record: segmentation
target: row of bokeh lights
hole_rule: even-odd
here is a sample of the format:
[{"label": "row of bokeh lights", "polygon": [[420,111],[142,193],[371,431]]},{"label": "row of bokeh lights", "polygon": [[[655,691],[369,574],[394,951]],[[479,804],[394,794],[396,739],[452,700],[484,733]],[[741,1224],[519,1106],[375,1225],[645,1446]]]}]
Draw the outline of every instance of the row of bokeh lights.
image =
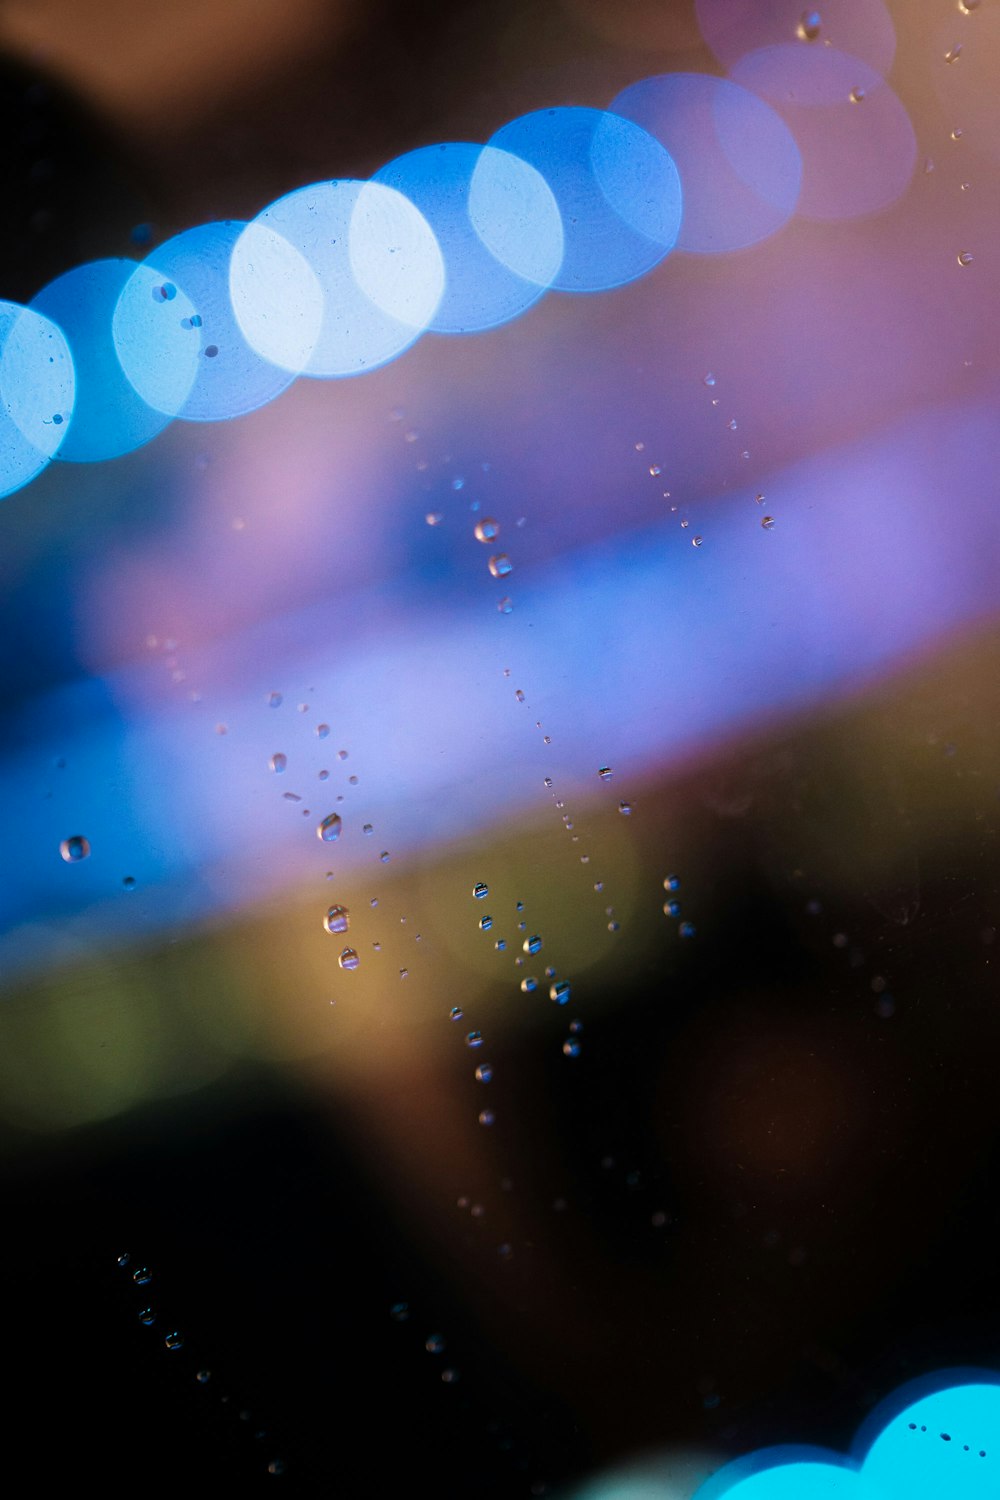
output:
[{"label": "row of bokeh lights", "polygon": [[792,43],[765,47],[737,61],[731,78],[682,73],[651,77],[625,89],[607,110],[568,106],[529,113],[500,128],[486,146],[454,142],[414,150],[392,161],[367,181],[325,181],[301,188],[268,205],[251,223],[224,221],[191,228],[157,247],[143,263],[113,258],[79,266],[48,284],[27,307],[0,302],[0,494],[10,494],[32,480],[54,456],[77,463],[107,460],[143,446],[174,418],[215,422],[248,413],[278,396],[299,376],[326,379],[358,375],[396,358],[426,332],[453,335],[482,331],[519,317],[547,291],[603,292],[645,275],[674,250],[715,256],[745,249],[775,233],[796,211],[812,218],[847,218],[878,211],[902,195],[913,171],[917,147],[905,108],[876,72],[857,56]]}]

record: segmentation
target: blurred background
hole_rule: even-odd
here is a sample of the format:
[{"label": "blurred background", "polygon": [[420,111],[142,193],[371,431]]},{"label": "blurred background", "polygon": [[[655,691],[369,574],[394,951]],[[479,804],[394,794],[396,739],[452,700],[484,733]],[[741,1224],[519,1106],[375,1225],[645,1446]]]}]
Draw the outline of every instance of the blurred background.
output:
[{"label": "blurred background", "polygon": [[1000,390],[1000,2],[824,5],[815,36],[785,0],[573,0],[356,6],[340,0],[2,0],[0,86],[7,146],[0,296],[22,302],[87,258],[144,255],[201,220],[251,218],[282,193],[330,176],[366,178],[404,151],[442,141],[482,141],[528,110],[609,104],[637,80],[672,72],[761,81],[761,48],[844,47],[866,90],[807,110],[791,63],[771,85],[804,157],[801,210],[766,240],[712,253],[678,248],[645,278],[595,296],[552,292],[518,320],[468,338],[429,333],[398,360],[355,380],[300,380],[267,407],[228,423],[176,422],[146,447],[106,463],[58,463],[0,505],[0,613],[3,660],[0,1110],[10,1434],[36,1482],[93,1474],[107,1492],[285,1488],[379,1494],[422,1481],[440,1496],[636,1495],[683,1500],[724,1460],[778,1441],[844,1447],[873,1405],[906,1379],[950,1365],[996,1366],[998,814],[1000,810],[1000,514],[995,411]]}]

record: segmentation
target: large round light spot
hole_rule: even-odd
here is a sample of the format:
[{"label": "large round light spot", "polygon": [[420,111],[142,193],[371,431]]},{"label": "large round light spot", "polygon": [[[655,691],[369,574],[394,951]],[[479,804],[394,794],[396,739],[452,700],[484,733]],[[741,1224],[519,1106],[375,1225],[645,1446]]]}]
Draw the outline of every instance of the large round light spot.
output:
[{"label": "large round light spot", "polygon": [[540,297],[556,275],[562,262],[563,232],[558,207],[545,179],[528,163],[503,150],[466,143],[449,143],[411,151],[381,168],[371,181],[396,189],[413,202],[430,225],[444,258],[444,292],[428,327],[436,332],[463,333],[489,328],[518,316]]},{"label": "large round light spot", "polygon": [[665,146],[679,170],[683,193],[683,216],[676,248],[701,253],[725,252],[746,247],[776,232],[794,212],[801,187],[802,163],[798,147],[786,124],[766,102],[731,81],[701,74],[671,74],[646,79],[627,88],[612,102],[615,111],[640,125]]},{"label": "large round light spot", "polygon": [[804,165],[798,214],[818,221],[855,218],[884,209],[896,201],[908,187],[916,160],[916,139],[910,119],[900,100],[882,78],[861,60],[833,49],[814,49],[797,43],[761,49],[742,59],[732,71],[733,80],[768,100],[786,121],[798,145]]},{"label": "large round light spot", "polygon": [[[428,327],[443,293],[444,271],[440,250],[430,227],[413,203],[396,190],[381,184],[344,180],[309,185],[276,201],[245,229],[234,250],[231,277],[234,311],[250,344],[277,364],[320,378],[353,375],[396,357]],[[254,237],[271,235],[308,269],[306,279],[279,247],[268,248],[269,265],[262,277],[255,264],[260,258]],[[297,326],[295,337],[280,330],[281,308],[288,301]],[[284,257],[290,264],[283,274],[275,266]]]},{"label": "large round light spot", "polygon": [[640,126],[615,114],[587,108],[567,107],[533,112],[506,125],[492,137],[490,144],[524,158],[545,178],[559,206],[565,239],[563,263],[552,284],[561,290],[583,292],[605,290],[640,277],[665,257],[676,241],[681,219],[681,186],[676,167],[664,147]]},{"label": "large round light spot", "polygon": [[[233,311],[229,281],[232,251],[246,225],[240,221],[222,221],[197,226],[166,241],[148,256],[142,271],[153,273],[154,285],[177,285],[190,302],[191,310],[180,308],[175,314],[176,322],[194,353],[194,378],[178,415],[192,421],[223,420],[251,412],[277,396],[291,384],[295,374],[261,357],[247,344]],[[128,365],[126,370],[146,399],[151,399]]]},{"label": "large round light spot", "polygon": [[99,260],[73,269],[46,285],[29,306],[58,324],[68,344],[76,374],[76,400],[72,424],[60,450],[60,458],[78,462],[102,461],[132,451],[149,441],[169,423],[169,415],[150,406],[137,392],[121,365],[112,332],[112,322],[119,297],[136,268],[136,262],[124,258]]},{"label": "large round light spot", "polygon": [[68,433],[74,406],[74,370],[69,348],[59,328],[50,319],[17,304],[0,300],[0,496],[11,494],[32,480],[55,455]]}]

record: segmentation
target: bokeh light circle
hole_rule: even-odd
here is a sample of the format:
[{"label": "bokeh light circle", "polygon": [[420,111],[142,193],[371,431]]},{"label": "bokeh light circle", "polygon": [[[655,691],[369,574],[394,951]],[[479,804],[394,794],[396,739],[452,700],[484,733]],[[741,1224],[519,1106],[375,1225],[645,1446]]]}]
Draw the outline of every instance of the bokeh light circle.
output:
[{"label": "bokeh light circle", "polygon": [[[746,53],[766,47],[788,43],[813,52],[830,46],[862,60],[881,75],[889,73],[896,48],[895,27],[884,0],[827,0],[814,7],[801,0],[696,0],[696,16],[705,42],[722,64],[730,69]],[[811,41],[799,37],[799,27],[803,15],[816,9],[819,16],[819,31]]]},{"label": "bokeh light circle", "polygon": [[59,328],[51,320],[14,302],[0,301],[0,497],[9,495],[34,479],[56,454],[68,433],[73,414],[75,379],[71,352]]},{"label": "bokeh light circle", "polygon": [[77,462],[96,462],[116,457],[146,444],[169,423],[170,416],[145,402],[126,375],[116,349],[112,325],[120,295],[137,268],[136,262],[123,258],[100,260],[77,267],[50,282],[32,300],[29,307],[56,322],[68,345],[76,376],[75,406],[72,423],[59,451],[59,458]]},{"label": "bokeh light circle", "polygon": [[801,188],[802,164],[799,148],[786,124],[768,103],[734,82],[709,75],[680,73],[648,78],[625,89],[613,102],[613,110],[638,124],[663,144],[678,168],[683,192],[683,215],[676,248],[697,253],[718,253],[744,248],[774,234],[794,213]]},{"label": "bokeh light circle", "polygon": [[423,214],[438,241],[444,261],[444,293],[428,325],[433,332],[464,333],[485,329],[514,318],[538,300],[557,275],[563,256],[563,231],[558,206],[544,178],[528,163],[504,150],[460,142],[420,148],[389,162],[371,180],[404,194]]},{"label": "bokeh light circle", "polygon": [[320,378],[354,375],[398,356],[429,326],[444,289],[444,266],[434,233],[415,205],[400,193],[381,184],[344,180],[311,184],[274,202],[244,229],[234,249],[231,270],[231,291],[235,315],[252,348],[282,367]]},{"label": "bokeh light circle", "polygon": [[523,158],[545,178],[560,209],[565,239],[563,264],[551,284],[561,290],[580,292],[604,291],[637,278],[657,265],[675,245],[681,221],[681,185],[677,169],[664,147],[639,125],[610,112],[580,107],[564,107],[537,111],[514,120],[494,134],[489,144]]},{"label": "bokeh light circle", "polygon": [[789,126],[802,155],[803,175],[797,214],[814,220],[838,220],[859,217],[885,209],[901,197],[911,180],[917,156],[916,136],[904,105],[885,81],[862,60],[831,48],[816,49],[800,43],[764,48],[745,57],[732,69],[733,80],[770,102]]},{"label": "bokeh light circle", "polygon": [[[177,414],[187,420],[204,421],[225,420],[253,411],[281,394],[294,380],[294,373],[262,358],[247,342],[236,319],[230,296],[229,274],[232,252],[246,225],[241,221],[218,221],[194,227],[161,244],[147,258],[142,271],[154,273],[154,284],[173,284],[181,288],[192,310],[179,309],[176,320],[195,352],[193,381]],[[127,373],[148,401],[150,397],[127,363]]]}]

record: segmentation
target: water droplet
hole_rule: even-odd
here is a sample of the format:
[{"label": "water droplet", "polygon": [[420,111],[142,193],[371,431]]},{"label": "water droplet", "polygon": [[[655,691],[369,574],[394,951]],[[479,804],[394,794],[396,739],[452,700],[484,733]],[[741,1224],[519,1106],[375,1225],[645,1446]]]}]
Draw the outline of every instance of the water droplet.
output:
[{"label": "water droplet", "polygon": [[177,1331],[173,1331],[165,1336],[164,1342],[167,1349],[174,1351],[178,1350],[183,1347],[183,1336]]},{"label": "water droplet", "polygon": [[561,1006],[567,1004],[571,995],[571,988],[569,982],[565,981],[559,981],[551,985],[549,993],[552,1001]]},{"label": "water droplet", "polygon": [[563,1053],[568,1057],[578,1057],[581,1052],[581,1044],[577,1041],[573,1039],[569,1039],[563,1042],[562,1049]]},{"label": "water droplet", "polygon": [[441,1371],[441,1381],[447,1384],[452,1384],[458,1381],[460,1377],[459,1372],[455,1369],[449,1367]]},{"label": "water droplet", "polygon": [[425,1340],[425,1347],[426,1351],[432,1354],[437,1354],[442,1352],[445,1347],[445,1339],[439,1334],[433,1334]]},{"label": "water droplet", "polygon": [[801,40],[810,42],[815,40],[820,36],[822,21],[818,10],[807,10],[802,13],[796,31],[797,37]]},{"label": "water droplet", "polygon": [[521,980],[521,990],[526,993],[531,993],[537,989],[538,982],[537,978],[531,976],[527,976]]},{"label": "water droplet", "polygon": [[155,1313],[152,1308],[147,1307],[141,1310],[138,1315],[140,1321],[143,1325],[148,1326],[152,1325],[155,1320]]},{"label": "water droplet", "polygon": [[299,802],[302,800],[299,795],[290,791],[287,791],[282,794],[284,800],[295,802]]},{"label": "water droplet", "polygon": [[76,835],[62,840],[59,847],[61,857],[66,862],[78,862],[84,860],[90,855],[91,847],[87,838],[81,835]]},{"label": "water droplet", "polygon": [[513,611],[513,601],[506,596],[498,602],[497,609],[501,614],[508,615]]},{"label": "water droplet", "polygon": [[327,738],[330,733],[330,726],[325,723],[321,723],[316,726],[315,732],[318,738],[323,739]]},{"label": "water droplet", "polygon": [[631,803],[623,800],[619,802],[619,809],[620,814],[627,816],[631,814],[632,808]]},{"label": "water droplet", "polygon": [[675,891],[679,889],[680,883],[679,877],[674,874],[668,874],[663,881],[663,886],[665,890],[671,891]]},{"label": "water droplet", "polygon": [[124,877],[123,876],[122,884],[125,889],[130,891],[134,889],[136,885],[135,877],[129,875]]},{"label": "water droplet", "polygon": [[648,471],[651,476],[655,477],[662,474],[662,466],[657,464],[650,465]]},{"label": "water droplet", "polygon": [[409,974],[408,968],[404,967],[399,970],[399,976],[401,980],[406,979]]},{"label": "water droplet", "polygon": [[271,770],[276,773],[280,773],[284,772],[287,766],[287,757],[284,753],[276,752],[270,757],[269,764]]},{"label": "water droplet", "polygon": [[331,934],[337,934],[345,932],[349,929],[349,910],[343,905],[334,905],[329,908],[323,921],[324,928]]},{"label": "water droplet", "polygon": [[954,127],[951,132],[951,140],[957,141],[961,139],[963,135],[963,131],[961,127]]},{"label": "water droplet", "polygon": [[502,952],[506,950],[506,940],[503,938],[498,938],[495,942],[494,946],[497,951]]},{"label": "water droplet", "polygon": [[117,1263],[119,1267],[123,1268],[127,1267],[130,1262],[131,1258],[130,1252],[123,1252],[117,1256]]},{"label": "water droplet", "polygon": [[962,44],[956,44],[947,51],[944,56],[946,63],[951,64],[957,61],[960,57],[962,53]]},{"label": "water droplet", "polygon": [[959,266],[966,267],[972,263],[974,258],[972,253],[968,251],[962,251],[958,253],[957,259]]},{"label": "water droplet", "polygon": [[762,517],[761,524],[762,528],[769,531],[773,529],[775,524],[775,518],[769,514]]},{"label": "water droplet", "polygon": [[489,569],[492,575],[496,578],[507,576],[512,570],[512,565],[509,558],[506,554],[494,554],[489,560]]},{"label": "water droplet", "polygon": [[493,1070],[492,1065],[485,1063],[478,1066],[475,1071],[475,1076],[476,1080],[482,1083],[489,1083],[493,1077]]},{"label": "water droplet", "polygon": [[284,1461],[279,1458],[274,1458],[267,1464],[267,1472],[272,1475],[279,1476],[285,1473],[286,1466]]},{"label": "water droplet", "polygon": [[703,383],[708,387],[714,387],[716,383],[716,376],[710,372],[703,377]]},{"label": "water droplet", "polygon": [[679,916],[681,909],[680,902],[674,899],[667,902],[663,905],[663,910],[664,914],[671,917],[675,917]]},{"label": "water droplet", "polygon": [[682,938],[689,938],[694,936],[696,930],[694,926],[691,922],[685,921],[680,924],[679,933]]},{"label": "water droplet", "polygon": [[481,917],[479,924],[480,930],[487,932],[492,928],[493,922],[493,918],[488,915]]},{"label": "water droplet", "polygon": [[738,423],[735,418],[731,418],[727,425],[729,429],[733,431],[737,430]]},{"label": "water droplet", "polygon": [[613,776],[613,771],[611,767],[607,766],[602,766],[598,769],[597,774],[602,781],[606,783],[611,781]]},{"label": "water droplet", "polygon": [[474,885],[472,893],[475,899],[484,899],[488,894],[488,886],[483,882],[478,882]]},{"label": "water droplet", "polygon": [[342,821],[338,813],[330,813],[317,827],[317,836],[321,841],[332,842],[339,839],[342,829]]},{"label": "water droplet", "polygon": [[396,1322],[403,1322],[408,1320],[410,1315],[409,1304],[405,1302],[398,1302],[391,1307],[390,1311],[390,1315]]},{"label": "water droplet", "polygon": [[864,88],[860,86],[855,86],[850,92],[849,98],[852,103],[861,103],[866,97]]},{"label": "water droplet", "polygon": [[461,1007],[456,1006],[451,1008],[449,1014],[449,1018],[454,1022],[463,1018],[464,1013]]},{"label": "water droplet", "polygon": [[152,1271],[145,1267],[137,1268],[133,1273],[133,1280],[135,1284],[140,1286],[147,1285],[152,1279]]},{"label": "water droplet", "polygon": [[478,1121],[481,1126],[491,1127],[495,1122],[495,1114],[493,1110],[487,1108],[481,1111],[478,1116]]},{"label": "water droplet", "polygon": [[444,518],[442,512],[428,512],[425,516],[425,521],[428,526],[433,527],[440,525]]},{"label": "water droplet", "polygon": [[353,948],[347,947],[341,951],[338,960],[338,964],[343,970],[352,971],[358,967],[360,962],[358,954]]},{"label": "water droplet", "polygon": [[484,1040],[482,1032],[477,1030],[473,1030],[468,1033],[466,1037],[466,1045],[471,1048],[477,1048],[482,1045]]},{"label": "water droplet", "polygon": [[488,543],[494,541],[499,534],[500,530],[499,524],[494,518],[486,517],[477,523],[474,529],[474,534],[477,540],[482,543]]},{"label": "water droplet", "polygon": [[958,9],[964,14],[970,14],[979,8],[980,0],[958,0]]},{"label": "water droplet", "polygon": [[266,701],[269,707],[275,708],[281,705],[283,701],[283,695],[279,692],[273,691],[268,696]]},{"label": "water droplet", "polygon": [[391,856],[389,851],[384,850],[380,852],[379,857],[380,862],[385,863],[389,862]]},{"label": "water droplet", "polygon": [[543,735],[543,744],[547,745],[551,744],[551,737],[548,735]]},{"label": "water droplet", "polygon": [[202,1385],[207,1384],[211,1378],[211,1372],[207,1369],[202,1369],[195,1374],[196,1382]]},{"label": "water droplet", "polygon": [[697,548],[701,546],[703,542],[703,538],[701,535],[697,535],[692,538],[692,545]]}]

